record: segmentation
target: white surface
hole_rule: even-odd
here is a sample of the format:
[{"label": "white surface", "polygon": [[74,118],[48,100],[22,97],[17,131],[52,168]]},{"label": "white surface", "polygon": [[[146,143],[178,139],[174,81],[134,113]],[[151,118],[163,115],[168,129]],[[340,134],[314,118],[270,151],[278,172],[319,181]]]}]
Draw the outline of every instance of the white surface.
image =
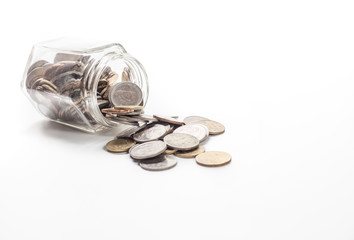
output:
[{"label": "white surface", "polygon": [[[352,1],[220,1],[214,2],[179,1],[174,3],[165,1],[100,1],[93,3],[85,1],[11,1],[1,3],[1,65],[2,91],[1,98],[2,118],[0,174],[0,239],[155,239],[354,239],[354,31],[354,7]],[[106,153],[103,149],[105,143],[113,137],[114,133],[91,135],[46,121],[34,109],[18,88],[33,43],[66,35],[75,36],[87,37],[120,42],[129,52],[143,63],[149,75],[151,89],[147,112],[185,116],[195,114],[205,116],[221,122],[226,126],[226,134],[210,138],[205,149],[228,151],[233,157],[231,164],[218,168],[201,167],[191,159],[180,159],[178,165],[169,171],[153,172],[144,171],[126,155]]]}]

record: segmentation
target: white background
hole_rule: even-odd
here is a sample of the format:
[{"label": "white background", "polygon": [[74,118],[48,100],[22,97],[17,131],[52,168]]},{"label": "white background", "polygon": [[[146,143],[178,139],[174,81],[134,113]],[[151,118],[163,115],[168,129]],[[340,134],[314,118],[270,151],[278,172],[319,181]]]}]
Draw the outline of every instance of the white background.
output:
[{"label": "white background", "polygon": [[[76,239],[204,239],[354,239],[354,6],[352,1],[175,1],[63,1],[2,1],[0,11],[1,36],[0,41],[1,90],[0,215],[0,239]],[[103,150],[104,144],[115,136],[115,131],[92,135],[49,122],[38,114],[20,90],[20,83],[28,56],[34,43],[63,36],[91,38],[119,42],[145,66],[150,82],[150,97],[146,112],[180,116],[197,115],[205,116],[223,123],[227,131],[222,135],[210,138],[206,145],[206,150],[219,150],[229,152],[233,159],[229,165],[217,168],[208,168],[197,165],[193,159],[180,159],[176,168],[162,172],[144,171],[126,155],[112,154]]]}]

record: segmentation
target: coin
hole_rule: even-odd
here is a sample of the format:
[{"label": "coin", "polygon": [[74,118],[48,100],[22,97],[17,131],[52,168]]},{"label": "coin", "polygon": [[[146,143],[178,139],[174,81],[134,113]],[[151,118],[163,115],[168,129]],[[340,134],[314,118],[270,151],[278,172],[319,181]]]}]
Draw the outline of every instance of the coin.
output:
[{"label": "coin", "polygon": [[121,76],[122,82],[124,82],[130,81],[130,69],[126,67],[123,69],[122,78]]},{"label": "coin", "polygon": [[177,149],[168,149],[170,148],[166,149],[167,150],[163,153],[167,155],[173,154],[177,152]]},{"label": "coin", "polygon": [[175,156],[182,158],[193,158],[200,154],[201,153],[205,152],[205,148],[203,146],[199,145],[197,148],[190,150],[184,151],[180,151],[180,150],[173,154],[175,154]]},{"label": "coin", "polygon": [[40,79],[41,78],[43,79],[46,69],[46,68],[50,66],[47,64],[41,67],[34,68],[27,76],[26,80],[26,84],[27,88],[31,88],[36,80]]},{"label": "coin", "polygon": [[153,115],[153,117],[154,117],[160,121],[169,123],[178,125],[182,125],[185,124],[181,121],[178,121],[178,120],[172,117],[159,115]]},{"label": "coin", "polygon": [[40,67],[41,67],[46,64],[49,63],[45,60],[40,60],[38,61],[33,64],[28,68],[27,73],[28,74],[34,69]]},{"label": "coin", "polygon": [[120,153],[121,152],[127,152],[131,147],[135,145],[135,141],[133,139],[125,137],[121,137],[110,141],[106,144],[106,150],[110,152]]},{"label": "coin", "polygon": [[224,132],[225,132],[225,126],[220,123],[215,121],[209,120],[203,120],[195,122],[192,123],[201,124],[205,126],[209,129],[209,134],[211,135],[215,135],[220,134]]},{"label": "coin", "polygon": [[122,114],[131,113],[135,111],[131,109],[127,110],[119,109],[115,109],[117,110],[117,114]]},{"label": "coin", "polygon": [[197,163],[204,166],[208,166],[212,167],[217,166],[221,166],[226,164],[230,162],[231,160],[231,155],[225,152],[217,151],[207,151],[196,156],[195,158]]},{"label": "coin", "polygon": [[136,116],[136,118],[140,118],[141,120],[153,122],[157,122],[158,120],[151,115],[143,114],[139,114],[141,115]]},{"label": "coin", "polygon": [[135,84],[131,82],[121,82],[117,84],[110,88],[108,97],[109,101],[114,105],[112,106],[133,105],[138,105],[141,103],[142,99],[142,93],[140,87]]},{"label": "coin", "polygon": [[117,113],[118,113],[118,110],[117,110],[113,108],[105,108],[101,109],[102,113],[114,113],[112,114]]},{"label": "coin", "polygon": [[187,116],[189,117],[185,117],[183,121],[185,124],[189,124],[193,122],[201,121],[202,120],[210,120],[204,117],[196,116]]},{"label": "coin", "polygon": [[183,133],[173,133],[166,135],[163,139],[167,146],[173,149],[184,150],[188,150],[196,148],[199,144],[199,140],[195,137],[191,135]]},{"label": "coin", "polygon": [[109,74],[107,78],[107,80],[109,84],[110,85],[114,85],[118,79],[118,74],[113,72]]},{"label": "coin", "polygon": [[174,133],[184,133],[189,134],[196,137],[200,142],[203,142],[209,136],[209,132],[208,128],[203,125],[199,124],[190,124],[182,126],[181,126],[174,130]]},{"label": "coin", "polygon": [[67,72],[72,71],[82,72],[83,69],[82,69],[84,65],[83,64],[82,62],[74,61],[61,61],[51,66],[53,67],[57,65],[59,66],[57,67],[55,67],[55,71],[53,73],[53,77]]},{"label": "coin", "polygon": [[166,144],[163,141],[157,140],[153,141],[147,142],[140,144],[138,144],[131,148],[129,152],[131,157],[138,160],[152,158],[157,156],[163,153],[167,148]]},{"label": "coin", "polygon": [[145,129],[136,133],[133,135],[133,139],[138,142],[145,142],[155,140],[160,138],[166,135],[168,132],[170,128],[170,126],[166,124],[152,124],[152,125]]},{"label": "coin", "polygon": [[101,108],[108,105],[109,103],[109,101],[107,100],[102,99],[98,99],[97,102],[98,107]]},{"label": "coin", "polygon": [[120,137],[129,137],[135,133],[143,129],[149,124],[146,123],[141,124],[143,125],[138,126],[130,127],[121,132],[116,136],[117,138]]},{"label": "coin", "polygon": [[39,85],[47,84],[48,85],[53,89],[57,91],[58,89],[56,85],[55,85],[51,82],[42,78],[37,79],[32,85],[31,88],[35,88]]},{"label": "coin", "polygon": [[119,117],[117,117],[111,114],[112,113],[107,113],[105,117],[115,122],[127,125],[130,125],[138,127],[139,125],[139,123],[134,121],[128,121],[124,119],[122,119]]},{"label": "coin", "polygon": [[139,166],[145,170],[156,171],[166,170],[171,168],[177,165],[177,160],[174,156],[170,155],[161,155],[151,159],[150,159],[139,162]]},{"label": "coin", "polygon": [[142,106],[138,106],[134,105],[131,106],[129,105],[125,106],[114,106],[115,109],[124,110],[142,110],[143,108]]},{"label": "coin", "polygon": [[57,91],[50,86],[51,85],[45,84],[40,85],[46,90],[52,93],[57,93]]}]

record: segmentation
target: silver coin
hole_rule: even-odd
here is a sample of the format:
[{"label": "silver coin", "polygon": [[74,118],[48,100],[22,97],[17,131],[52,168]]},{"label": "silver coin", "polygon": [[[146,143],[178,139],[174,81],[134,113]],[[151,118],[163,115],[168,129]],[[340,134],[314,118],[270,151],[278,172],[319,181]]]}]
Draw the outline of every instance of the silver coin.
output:
[{"label": "silver coin", "polygon": [[116,117],[126,121],[135,122],[148,122],[146,121],[145,121],[135,117],[135,116],[120,115],[116,115],[118,116]]},{"label": "silver coin", "polygon": [[199,143],[199,140],[195,137],[191,135],[183,133],[173,133],[166,135],[163,139],[167,146],[173,149],[184,150],[190,150],[195,148],[198,147]]},{"label": "silver coin", "polygon": [[50,64],[46,64],[40,67],[35,68],[30,72],[28,74],[26,80],[26,84],[27,88],[31,88],[36,80],[40,79],[41,78],[43,79],[45,73],[47,68],[52,65]]},{"label": "silver coin", "polygon": [[131,148],[129,152],[131,157],[138,160],[152,158],[157,156],[163,153],[167,148],[166,144],[163,141],[157,140],[153,141],[147,142],[140,144],[138,144]]},{"label": "silver coin", "polygon": [[112,115],[114,114],[107,113],[105,117],[111,120],[112,121],[123,124],[128,125],[136,126],[138,127],[140,126],[138,122],[134,121],[128,121],[119,117]]},{"label": "silver coin", "polygon": [[189,124],[195,122],[203,120],[210,120],[204,117],[198,116],[187,116],[189,117],[185,117],[183,121],[185,124]]},{"label": "silver coin", "polygon": [[133,134],[137,132],[142,129],[144,129],[147,125],[147,123],[145,123],[139,126],[130,126],[124,130],[117,134],[116,138],[123,137],[129,137]]},{"label": "silver coin", "polygon": [[135,84],[131,82],[121,82],[117,84],[110,88],[108,98],[111,103],[115,106],[119,106],[124,105],[122,106],[131,105],[138,105],[141,103],[142,99],[142,92],[140,88]]},{"label": "silver coin", "polygon": [[36,68],[41,67],[46,64],[49,63],[45,60],[40,60],[34,63],[28,68],[27,73],[28,74],[33,70]]},{"label": "silver coin", "polygon": [[146,160],[139,162],[139,166],[145,170],[156,171],[166,170],[171,168],[177,165],[177,158],[171,155],[161,155],[154,158]]},{"label": "silver coin", "polygon": [[208,128],[203,125],[199,124],[191,124],[187,125],[181,126],[174,130],[174,133],[184,133],[189,134],[196,137],[200,142],[202,142],[207,139],[208,135],[209,137],[209,132]]},{"label": "silver coin", "polygon": [[140,119],[144,121],[155,122],[159,121],[151,115],[143,114],[142,114],[135,116],[135,117]]},{"label": "silver coin", "polygon": [[154,117],[160,121],[169,123],[177,125],[182,125],[185,123],[181,121],[180,122],[177,118],[179,117],[176,118],[168,116],[158,115],[153,115],[153,117]]},{"label": "silver coin", "polygon": [[145,142],[159,139],[160,138],[161,138],[167,134],[170,128],[170,125],[166,124],[151,124],[149,127],[143,130],[138,132],[133,135],[133,139],[137,142]]}]

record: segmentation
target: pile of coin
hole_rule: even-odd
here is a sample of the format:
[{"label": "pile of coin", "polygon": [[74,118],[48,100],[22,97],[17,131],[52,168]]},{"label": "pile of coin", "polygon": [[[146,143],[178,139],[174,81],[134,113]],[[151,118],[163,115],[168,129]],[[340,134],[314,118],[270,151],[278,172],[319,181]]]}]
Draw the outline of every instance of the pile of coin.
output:
[{"label": "pile of coin", "polygon": [[[90,108],[89,101],[92,101],[92,95],[94,91],[90,89],[88,76],[91,70],[96,67],[95,61],[88,56],[63,53],[57,53],[52,62],[41,60],[35,62],[28,68],[26,78],[26,87],[29,94],[34,101],[38,104],[38,108],[44,115],[53,120],[66,123],[70,123],[74,125],[93,125],[97,124]],[[143,106],[143,95],[140,88],[130,80],[130,72],[129,68],[124,68],[119,83],[117,73],[113,72],[108,65],[100,74],[97,86],[97,104],[103,115],[117,121],[124,120],[116,117],[122,114],[140,114]],[[134,109],[125,107],[128,105],[136,106]]]},{"label": "pile of coin", "polygon": [[[33,100],[37,102],[39,110],[50,119],[75,126],[82,125],[91,125],[99,124],[96,119],[97,105],[102,115],[113,122],[129,125],[127,129],[122,132],[113,140],[106,144],[107,151],[114,152],[129,152],[130,156],[137,162],[141,168],[148,170],[162,170],[174,167],[177,163],[177,157],[184,158],[194,158],[198,164],[206,166],[220,166],[231,162],[231,156],[225,152],[213,151],[205,151],[205,147],[201,145],[209,136],[224,133],[225,127],[220,123],[200,116],[189,116],[180,121],[177,116],[148,115],[143,113],[144,97],[140,87],[131,81],[131,74],[129,68],[123,68],[120,78],[108,65],[99,72],[97,66],[98,62],[88,56],[63,53],[57,53],[52,62],[40,60],[32,64],[28,69],[25,82],[27,90]],[[92,81],[97,85],[93,87]]]},{"label": "pile of coin", "polygon": [[220,123],[203,117],[195,116],[190,116],[185,118],[181,122],[176,116],[170,117],[171,116],[154,115],[138,114],[133,116],[124,116],[125,121],[133,126],[129,127],[118,135],[115,140],[109,141],[106,145],[106,150],[110,152],[128,152],[132,158],[136,161],[141,168],[148,170],[164,170],[169,169],[177,165],[177,157],[182,158],[194,158],[198,164],[211,167],[225,165],[231,161],[231,156],[227,153],[219,151],[205,151],[205,147],[201,143],[207,139],[211,135],[221,134],[225,131],[225,127]]}]

